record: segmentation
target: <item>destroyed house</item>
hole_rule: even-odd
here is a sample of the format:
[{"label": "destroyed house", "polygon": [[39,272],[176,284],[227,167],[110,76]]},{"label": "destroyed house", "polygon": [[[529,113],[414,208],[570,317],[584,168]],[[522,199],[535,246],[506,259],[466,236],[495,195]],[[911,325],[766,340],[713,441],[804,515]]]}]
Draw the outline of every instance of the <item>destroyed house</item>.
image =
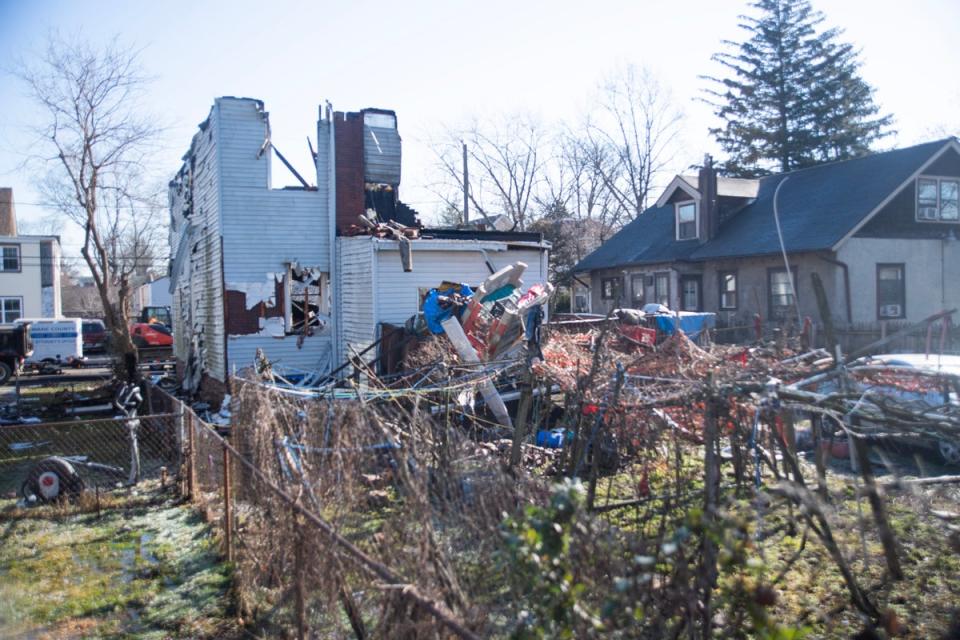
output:
[{"label": "destroyed house", "polygon": [[[604,313],[615,306],[639,308],[648,303],[662,303],[675,310],[717,312],[719,326],[748,326],[756,314],[776,322],[799,315],[820,318],[811,274],[821,278],[833,321],[838,326],[860,326],[889,321],[915,322],[939,311],[960,306],[960,218],[957,211],[960,192],[960,146],[954,138],[754,179],[719,178],[708,157],[697,176],[676,176],[656,203],[576,266],[580,299],[595,313]],[[786,251],[798,297],[794,300],[782,252]]]},{"label": "destroyed house", "polygon": [[[170,289],[173,299],[174,349],[185,388],[215,398],[229,391],[229,376],[254,364],[258,349],[281,370],[323,375],[377,342],[386,325],[402,325],[419,311],[426,292],[444,282],[478,283],[492,271],[521,260],[527,264],[528,282],[547,281],[548,246],[539,234],[449,230],[421,228],[416,212],[400,201],[401,141],[394,112],[372,108],[346,114],[326,109],[318,116],[313,184],[271,146],[269,116],[262,101],[247,98],[219,97],[193,139],[182,166],[170,184]],[[298,178],[299,187],[272,188],[271,161],[272,152]],[[364,357],[376,366],[377,352],[374,348]]]}]

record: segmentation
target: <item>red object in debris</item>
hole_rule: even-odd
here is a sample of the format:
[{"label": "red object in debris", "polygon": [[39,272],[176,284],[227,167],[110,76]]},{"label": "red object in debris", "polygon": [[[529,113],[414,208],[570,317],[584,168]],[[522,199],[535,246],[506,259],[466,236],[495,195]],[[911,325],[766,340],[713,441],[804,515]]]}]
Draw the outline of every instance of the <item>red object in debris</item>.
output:
[{"label": "red object in debris", "polygon": [[646,327],[626,325],[621,325],[620,330],[622,334],[628,338],[645,346],[653,347],[656,342],[656,330]]},{"label": "red object in debris", "polygon": [[599,412],[600,408],[597,404],[585,404],[582,411],[583,415],[593,415]]},{"label": "red object in debris", "polygon": [[165,325],[157,323],[136,323],[131,326],[131,337],[135,345],[139,347],[152,346],[171,346],[173,343],[173,337],[170,331]]},{"label": "red object in debris", "polygon": [[805,352],[811,348],[812,326],[812,321],[809,316],[805,316],[803,322],[803,327],[801,333],[801,342],[802,348]]},{"label": "red object in debris", "polygon": [[821,441],[821,448],[824,452],[828,452],[835,459],[845,460],[850,458],[850,445],[847,439],[831,439]]},{"label": "red object in debris", "polygon": [[638,494],[642,497],[648,496],[650,492],[649,489],[648,474],[645,468],[639,483],[638,490]]},{"label": "red object in debris", "polygon": [[748,361],[749,350],[745,349],[737,353],[731,355],[726,358],[730,361],[739,362],[742,366],[746,366]]}]

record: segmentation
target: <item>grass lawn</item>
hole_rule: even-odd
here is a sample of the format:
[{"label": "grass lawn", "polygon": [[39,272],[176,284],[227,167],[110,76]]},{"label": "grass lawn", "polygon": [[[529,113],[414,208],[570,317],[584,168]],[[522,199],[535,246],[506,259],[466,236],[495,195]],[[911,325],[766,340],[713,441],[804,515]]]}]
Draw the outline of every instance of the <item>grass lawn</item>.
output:
[{"label": "grass lawn", "polygon": [[0,503],[0,638],[220,638],[236,636],[237,625],[232,614],[229,595],[231,580],[230,569],[219,561],[209,528],[192,509],[178,505],[157,489],[146,490],[133,497],[106,496],[101,517],[95,512],[70,515],[57,507],[40,507],[28,510],[17,509],[11,499]]}]

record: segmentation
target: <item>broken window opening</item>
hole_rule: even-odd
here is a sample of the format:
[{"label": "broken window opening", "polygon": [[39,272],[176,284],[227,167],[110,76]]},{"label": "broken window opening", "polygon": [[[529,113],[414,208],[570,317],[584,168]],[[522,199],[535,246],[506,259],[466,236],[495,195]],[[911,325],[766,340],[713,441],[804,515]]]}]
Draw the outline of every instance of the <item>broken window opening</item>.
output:
[{"label": "broken window opening", "polygon": [[327,293],[327,274],[321,274],[309,269],[299,269],[288,265],[285,312],[285,323],[287,335],[312,335],[326,326],[326,320],[324,316],[328,311],[325,297]]}]

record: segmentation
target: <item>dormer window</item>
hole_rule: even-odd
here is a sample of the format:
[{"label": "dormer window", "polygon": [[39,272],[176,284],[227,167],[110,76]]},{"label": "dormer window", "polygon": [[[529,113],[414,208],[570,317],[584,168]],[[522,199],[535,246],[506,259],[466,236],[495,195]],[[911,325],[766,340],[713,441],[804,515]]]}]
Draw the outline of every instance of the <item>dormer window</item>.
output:
[{"label": "dormer window", "polygon": [[676,236],[677,240],[683,240],[696,239],[698,236],[697,213],[697,206],[695,201],[676,203]]},{"label": "dormer window", "polygon": [[948,222],[957,222],[960,218],[960,180],[952,178],[920,177],[917,181],[916,220],[921,221]]}]

